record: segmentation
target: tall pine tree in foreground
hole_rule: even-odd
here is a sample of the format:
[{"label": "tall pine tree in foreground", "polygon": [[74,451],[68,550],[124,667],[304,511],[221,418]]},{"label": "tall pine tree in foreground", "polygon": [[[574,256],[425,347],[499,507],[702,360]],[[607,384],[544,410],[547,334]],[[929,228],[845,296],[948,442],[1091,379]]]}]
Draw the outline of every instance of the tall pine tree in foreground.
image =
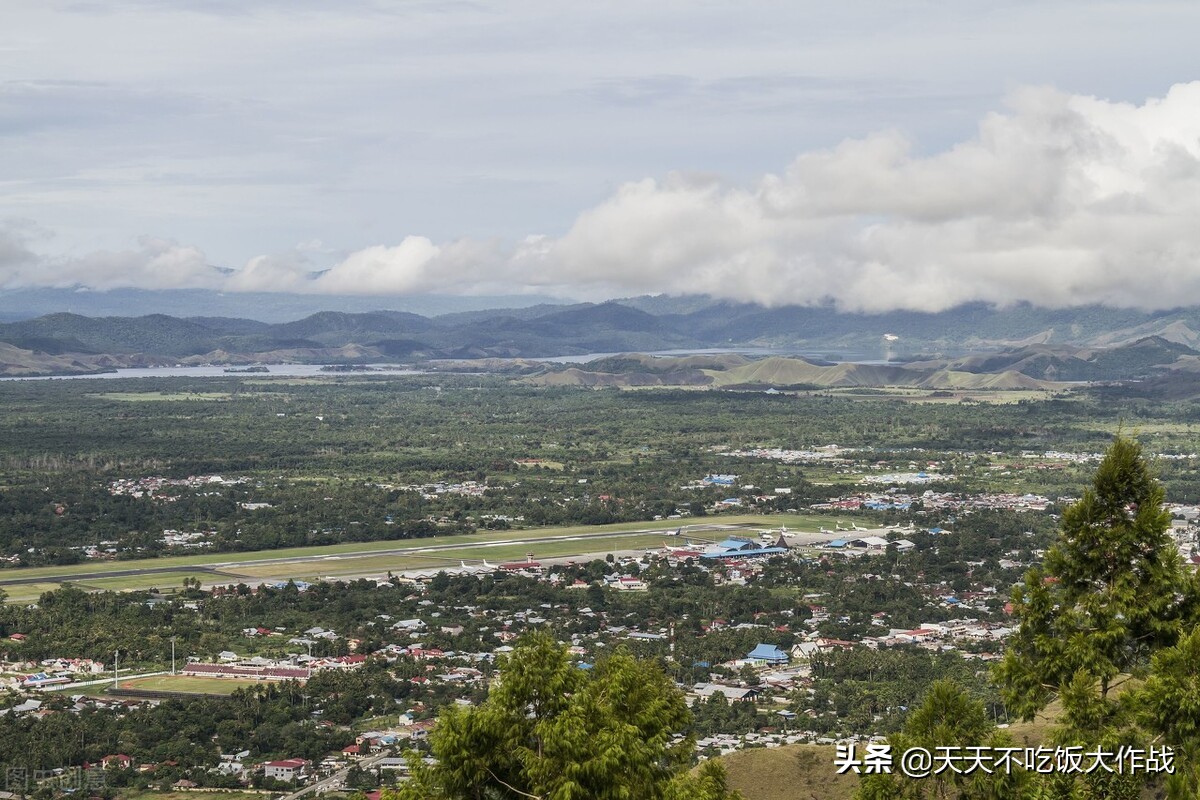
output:
[{"label": "tall pine tree in foreground", "polygon": [[[1013,746],[1011,738],[996,726],[982,703],[952,681],[944,680],[932,684],[921,705],[909,714],[903,731],[887,738],[896,762],[900,754],[911,748],[920,748],[932,754],[942,752],[939,748],[996,748]],[[939,798],[954,798],[958,800],[993,800],[1027,798],[1036,790],[1030,775],[1020,771],[1011,772],[977,770],[962,774],[949,770],[921,778],[910,778],[904,775],[898,763],[893,763],[893,772],[864,775],[854,800],[921,800]]]},{"label": "tall pine tree in foreground", "polygon": [[[1170,533],[1170,515],[1163,507],[1164,495],[1136,441],[1120,436],[1110,446],[1082,498],[1063,512],[1059,541],[1047,552],[1043,568],[1030,570],[1013,595],[1014,616],[1020,623],[995,674],[1010,712],[1028,721],[1056,701],[1062,708],[1050,744],[1113,748],[1169,745],[1184,748],[1183,738],[1200,729],[1200,701],[1184,711],[1187,724],[1173,723],[1152,713],[1154,695],[1165,680],[1182,696],[1196,697],[1197,662],[1169,655],[1195,627],[1199,594],[1195,575],[1184,568]],[[1060,798],[1137,798],[1147,776],[1098,773],[1086,776],[1058,775],[1045,779],[1042,796]],[[1179,777],[1171,782],[1173,797],[1196,797],[1195,786]]]}]

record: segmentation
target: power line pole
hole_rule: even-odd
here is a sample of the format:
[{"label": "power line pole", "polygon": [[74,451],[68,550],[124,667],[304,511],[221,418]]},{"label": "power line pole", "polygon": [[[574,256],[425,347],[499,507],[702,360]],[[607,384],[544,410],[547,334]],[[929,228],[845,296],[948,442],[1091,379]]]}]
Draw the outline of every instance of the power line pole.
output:
[{"label": "power line pole", "polygon": [[176,642],[177,636],[174,635],[170,637],[171,645],[171,674],[173,677],[176,673]]},{"label": "power line pole", "polygon": [[114,690],[119,689],[119,649],[114,651],[114,682],[113,686]]}]

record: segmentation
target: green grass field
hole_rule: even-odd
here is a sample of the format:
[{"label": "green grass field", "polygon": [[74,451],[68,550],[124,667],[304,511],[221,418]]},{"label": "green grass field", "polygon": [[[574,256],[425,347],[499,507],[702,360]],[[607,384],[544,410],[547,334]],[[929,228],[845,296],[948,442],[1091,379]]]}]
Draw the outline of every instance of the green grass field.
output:
[{"label": "green grass field", "polygon": [[224,678],[177,675],[164,675],[121,681],[120,688],[151,691],[219,695],[229,695],[238,689],[263,683],[261,681]]},{"label": "green grass field", "polygon": [[17,604],[27,604],[37,601],[43,592],[56,590],[61,584],[57,583],[40,583],[19,584],[8,586],[0,586],[6,593],[6,602]]},{"label": "green grass field", "polygon": [[[181,587],[185,578],[193,578],[212,581],[212,574],[203,572],[190,573],[182,572],[147,572],[146,574],[129,576],[85,579],[72,582],[81,588],[92,590],[139,590],[155,588],[166,590],[173,590]],[[52,588],[57,584],[50,584]]]}]

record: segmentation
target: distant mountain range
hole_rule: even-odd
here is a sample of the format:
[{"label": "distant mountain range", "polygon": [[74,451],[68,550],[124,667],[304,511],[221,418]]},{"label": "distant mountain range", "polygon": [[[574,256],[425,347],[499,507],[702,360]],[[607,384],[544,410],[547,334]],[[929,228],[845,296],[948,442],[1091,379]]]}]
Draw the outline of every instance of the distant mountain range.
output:
[{"label": "distant mountain range", "polygon": [[[932,373],[1007,377],[987,380],[1017,387],[1026,379],[1041,382],[1113,380],[1157,375],[1167,369],[1200,373],[1200,308],[1152,313],[1092,306],[1055,310],[1023,305],[1003,309],[975,303],[938,313],[897,312],[875,315],[844,313],[830,307],[766,307],[695,297],[646,297],[595,304],[545,304],[503,309],[475,309],[437,315],[400,311],[323,311],[285,322],[199,314],[95,317],[62,312],[0,324],[0,375],[84,372],[123,366],[194,364],[417,362],[433,359],[518,359],[602,353],[673,351],[755,351],[759,354],[802,357],[722,365],[719,383],[855,385],[936,385]],[[694,364],[677,365],[627,364],[624,373],[654,375],[702,370]],[[609,374],[593,365],[577,372]],[[836,367],[829,362],[868,362]],[[957,386],[965,379],[944,379]]]},{"label": "distant mountain range", "polygon": [[467,296],[430,294],[406,296],[366,297],[359,295],[338,295],[265,292],[222,292],[205,289],[150,290],[129,288],[100,291],[77,287],[73,288],[39,288],[0,290],[0,322],[18,321],[56,312],[75,313],[84,316],[133,316],[154,313],[183,317],[203,316],[249,318],[265,322],[284,322],[297,319],[322,311],[358,312],[384,308],[429,316],[501,308],[518,308],[537,304],[570,302],[543,296]]}]

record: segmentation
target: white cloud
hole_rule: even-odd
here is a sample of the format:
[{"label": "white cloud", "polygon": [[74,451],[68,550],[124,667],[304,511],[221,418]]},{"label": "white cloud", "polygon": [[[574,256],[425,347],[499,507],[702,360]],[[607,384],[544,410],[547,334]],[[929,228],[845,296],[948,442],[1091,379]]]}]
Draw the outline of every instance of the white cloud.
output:
[{"label": "white cloud", "polygon": [[922,157],[898,134],[885,132],[800,156],[785,170],[744,187],[678,175],[626,183],[610,199],[580,214],[566,234],[556,239],[535,236],[486,269],[470,257],[449,259],[429,240],[410,238],[397,247],[360,250],[320,279],[321,288],[343,292],[468,291],[482,281],[503,278],[511,287],[597,297],[653,292],[700,293],[768,304],[834,302],[846,309],[873,311],[903,308],[933,311],[976,300],[1005,304],[1021,301],[1050,306],[1096,303],[1153,308],[1200,303],[1200,119],[1200,82],[1174,86],[1165,97],[1134,106],[1035,87],[1013,93],[1007,112],[988,114],[974,137],[938,153]]},{"label": "white cloud", "polygon": [[0,220],[0,288],[19,280],[21,276],[36,268],[40,258],[28,247],[34,230],[32,224],[23,220]]},{"label": "white cloud", "polygon": [[699,293],[772,305],[834,301],[844,309],[878,311],[901,308],[935,311],[970,301],[1058,306],[1095,303],[1156,309],[1200,302],[1200,82],[1176,85],[1165,95],[1136,106],[1036,87],[1013,92],[1004,111],[987,114],[972,137],[933,154],[920,154],[903,135],[887,131],[799,155],[786,169],[742,185],[680,174],[628,182],[606,200],[582,212],[560,237],[532,236],[514,244],[466,239],[440,244],[420,235],[357,250],[315,276],[311,259],[329,252],[309,242],[282,256],[259,256],[225,279],[208,267],[199,249],[145,239],[137,250],[46,262],[32,270],[25,240],[0,236],[0,269],[8,282],[152,287],[217,286],[226,290],[395,295],[434,291],[464,294],[534,292],[596,298],[646,293]]},{"label": "white cloud", "polygon": [[208,265],[204,253],[195,247],[182,246],[172,241],[150,237],[140,237],[136,248],[120,251],[97,251],[81,257],[61,257],[49,258],[38,255],[28,248],[30,225],[21,229],[0,229],[0,287],[7,288],[84,286],[99,289],[134,287],[148,289],[219,288],[223,280],[220,271]]}]

